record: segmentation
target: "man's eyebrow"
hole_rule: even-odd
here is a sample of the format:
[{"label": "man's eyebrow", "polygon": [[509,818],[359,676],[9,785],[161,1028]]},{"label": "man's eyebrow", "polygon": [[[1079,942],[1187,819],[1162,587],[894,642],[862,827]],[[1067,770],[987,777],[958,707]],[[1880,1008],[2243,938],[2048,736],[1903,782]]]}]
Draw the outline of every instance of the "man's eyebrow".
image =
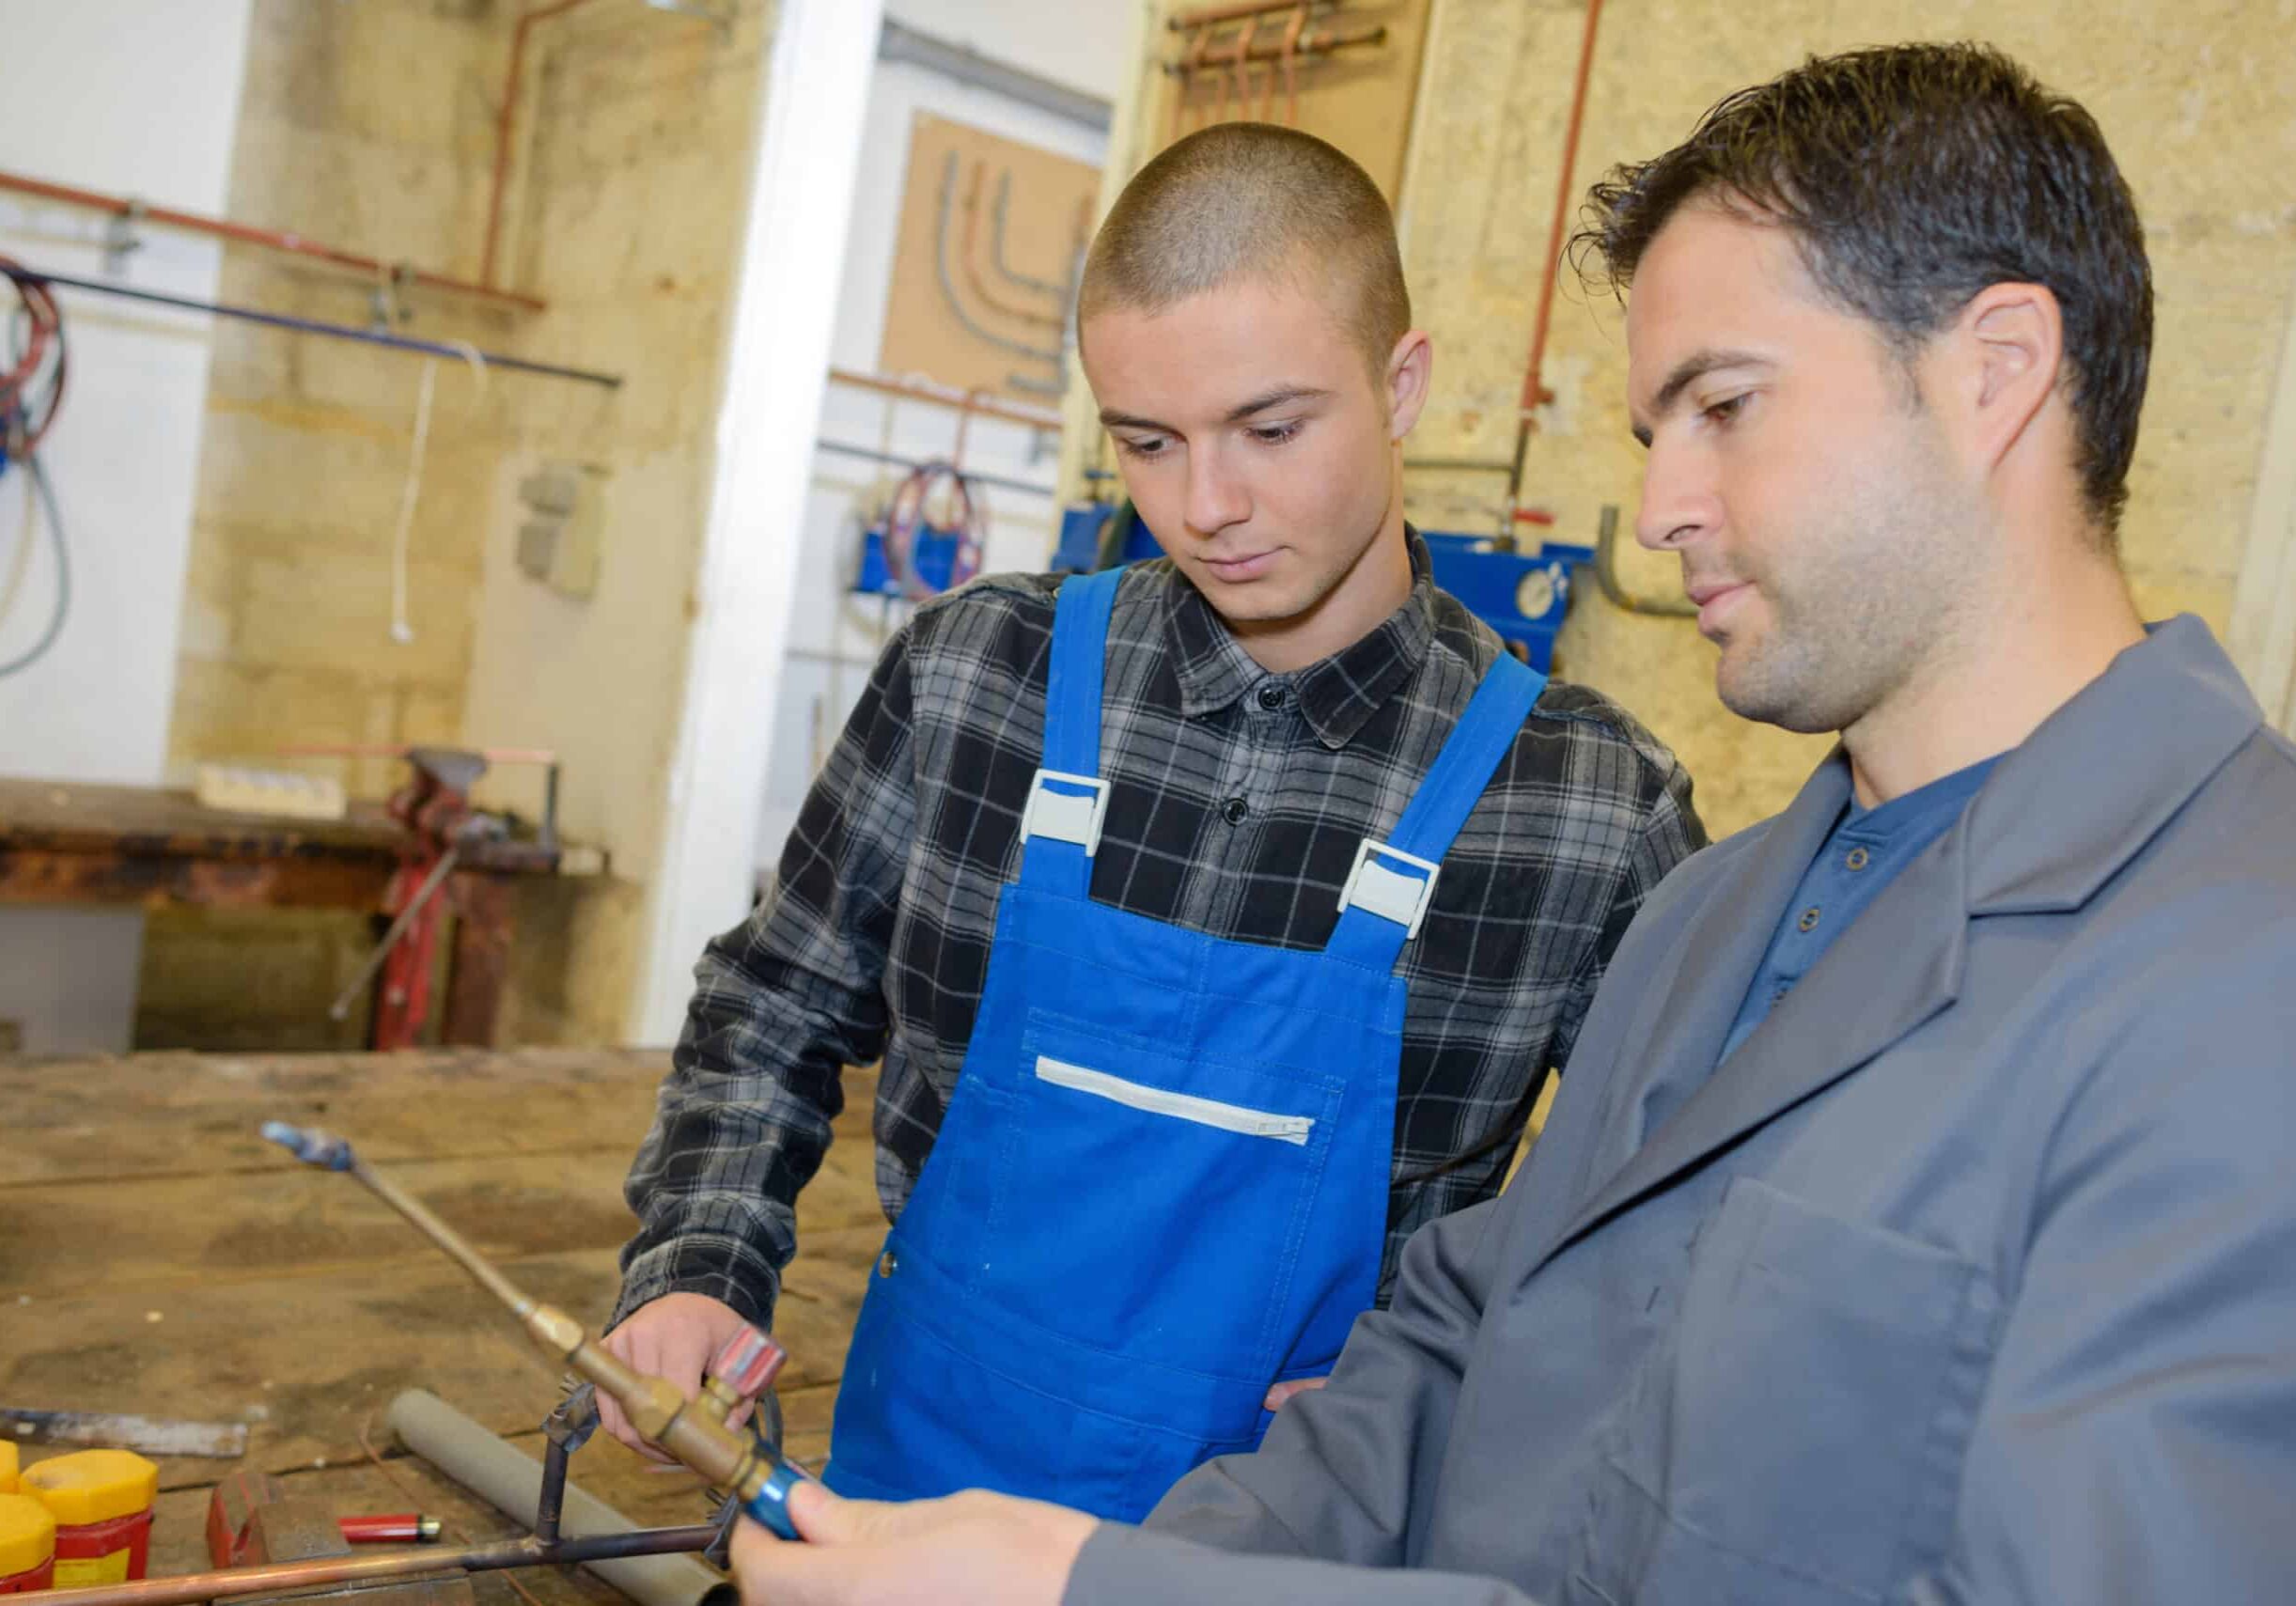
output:
[{"label": "man's eyebrow", "polygon": [[[1663,419],[1671,412],[1686,389],[1703,376],[1718,369],[1751,365],[1768,366],[1768,360],[1756,353],[1740,350],[1706,349],[1691,353],[1675,366],[1654,395],[1651,412],[1652,420]],[[1637,422],[1632,428],[1635,439],[1648,448],[1651,441],[1650,425]]]},{"label": "man's eyebrow", "polygon": [[[1238,423],[1275,407],[1292,402],[1320,399],[1333,394],[1327,389],[1303,384],[1288,383],[1273,387],[1229,410],[1223,421],[1226,423]],[[1104,428],[1123,428],[1171,432],[1170,427],[1159,421],[1104,407],[1098,415]]]},{"label": "man's eyebrow", "polygon": [[1226,423],[1239,423],[1256,414],[1287,403],[1323,398],[1331,394],[1330,390],[1301,384],[1286,384],[1275,387],[1231,409],[1226,416]]},{"label": "man's eyebrow", "polygon": [[1126,428],[1149,430],[1168,430],[1166,426],[1157,421],[1137,415],[1127,413],[1112,408],[1102,408],[1099,414],[1100,421],[1104,428]]}]

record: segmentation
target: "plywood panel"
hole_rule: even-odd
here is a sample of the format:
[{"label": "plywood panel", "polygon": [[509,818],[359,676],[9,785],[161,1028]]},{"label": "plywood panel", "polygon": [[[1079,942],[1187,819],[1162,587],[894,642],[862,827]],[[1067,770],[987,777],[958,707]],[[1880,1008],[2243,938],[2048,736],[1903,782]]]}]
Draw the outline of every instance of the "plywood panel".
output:
[{"label": "plywood panel", "polygon": [[[1266,120],[1294,125],[1337,147],[1365,166],[1392,204],[1398,200],[1431,0],[1343,0],[1311,5],[1301,39],[1352,37],[1369,30],[1384,30],[1379,41],[1318,55],[1298,54],[1288,70],[1279,58],[1294,14],[1288,10],[1207,28],[1159,29],[1153,46],[1166,67],[1153,149],[1160,149],[1189,132],[1222,120]],[[1183,4],[1170,13],[1183,22],[1193,11],[1222,8]],[[1240,48],[1252,58],[1276,54],[1278,60],[1235,60]]]},{"label": "plywood panel", "polygon": [[[922,375],[943,385],[1044,404],[1062,393],[1070,286],[1090,231],[1101,175],[1093,166],[922,112],[915,118],[880,361],[882,372]],[[1006,196],[1001,238],[997,224],[999,192]]]}]

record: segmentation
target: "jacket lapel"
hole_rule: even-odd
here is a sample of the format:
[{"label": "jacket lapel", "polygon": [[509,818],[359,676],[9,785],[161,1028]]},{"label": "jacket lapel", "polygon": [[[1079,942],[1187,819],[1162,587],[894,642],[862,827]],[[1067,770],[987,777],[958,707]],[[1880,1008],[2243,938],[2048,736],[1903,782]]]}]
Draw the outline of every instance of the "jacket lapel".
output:
[{"label": "jacket lapel", "polygon": [[[1648,978],[1656,998],[1642,1032],[1628,1031],[1606,1065],[1590,1068],[1604,1077],[1601,1107],[1588,1125],[1593,1136],[1572,1157],[1573,1180],[1564,1198],[1566,1208],[1585,1200],[1602,1179],[1640,1169],[1636,1162],[1651,1139],[1648,1122],[1653,1110],[1684,1112],[1697,1084],[1708,1079],[1788,901],[1850,797],[1849,763],[1838,750],[1815,772],[1788,808],[1767,827],[1761,839],[1688,916],[1666,965]],[[1571,1226],[1538,1259],[1542,1260],[1581,1231],[1573,1209]],[[1679,1118],[1664,1122],[1663,1132],[1680,1127]]]},{"label": "jacket lapel", "polygon": [[[1678,977],[1643,1044],[1625,1044],[1609,1069],[1618,1090],[1601,1123],[1565,1226],[1528,1265],[1533,1270],[1631,1205],[1872,1059],[1956,999],[1972,915],[2071,910],[2087,901],[2260,724],[2260,714],[2203,625],[2182,617],[2154,630],[2004,759],[1957,825],[1908,865],[1726,1063],[1714,1063],[1784,905],[1837,818],[1848,786],[1847,761],[1837,753],[1804,788],[1743,870],[1715,890],[1680,933]],[[1691,1087],[1653,1133],[1645,1134],[1641,1116],[1662,1089]],[[2143,730],[2149,755],[2141,766],[2127,761],[2129,731]]]}]

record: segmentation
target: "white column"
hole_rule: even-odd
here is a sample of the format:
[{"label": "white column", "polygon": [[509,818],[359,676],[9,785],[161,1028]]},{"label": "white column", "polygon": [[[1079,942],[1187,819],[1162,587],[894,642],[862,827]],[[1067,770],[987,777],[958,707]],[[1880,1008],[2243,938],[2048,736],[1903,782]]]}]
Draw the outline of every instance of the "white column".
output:
[{"label": "white column", "polygon": [[2296,735],[2296,283],[2292,283],[2274,399],[2267,420],[2244,563],[2235,594],[2230,650],[2263,707],[2267,719],[2284,731]]},{"label": "white column", "polygon": [[807,481],[825,384],[867,96],[881,23],[882,0],[780,0],[733,313],[726,384],[716,429],[714,481],[698,570],[685,701],[670,778],[663,853],[649,893],[648,935],[631,1039],[660,1044],[674,1039],[692,989],[692,969],[706,940],[742,919],[753,886],[758,817],[776,704],[775,683],[789,630]]}]

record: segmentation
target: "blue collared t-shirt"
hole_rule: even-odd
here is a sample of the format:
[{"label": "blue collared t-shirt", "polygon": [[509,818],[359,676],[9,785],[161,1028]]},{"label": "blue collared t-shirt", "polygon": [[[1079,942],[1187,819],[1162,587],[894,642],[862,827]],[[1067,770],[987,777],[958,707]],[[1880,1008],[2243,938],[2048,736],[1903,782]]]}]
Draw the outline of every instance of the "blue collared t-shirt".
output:
[{"label": "blue collared t-shirt", "polygon": [[1784,912],[1726,1041],[1722,1058],[1726,1060],[1775,1006],[1804,977],[1830,945],[1913,859],[1954,824],[1997,761],[1996,757],[1967,767],[1869,810],[1852,802],[1804,873]]}]

